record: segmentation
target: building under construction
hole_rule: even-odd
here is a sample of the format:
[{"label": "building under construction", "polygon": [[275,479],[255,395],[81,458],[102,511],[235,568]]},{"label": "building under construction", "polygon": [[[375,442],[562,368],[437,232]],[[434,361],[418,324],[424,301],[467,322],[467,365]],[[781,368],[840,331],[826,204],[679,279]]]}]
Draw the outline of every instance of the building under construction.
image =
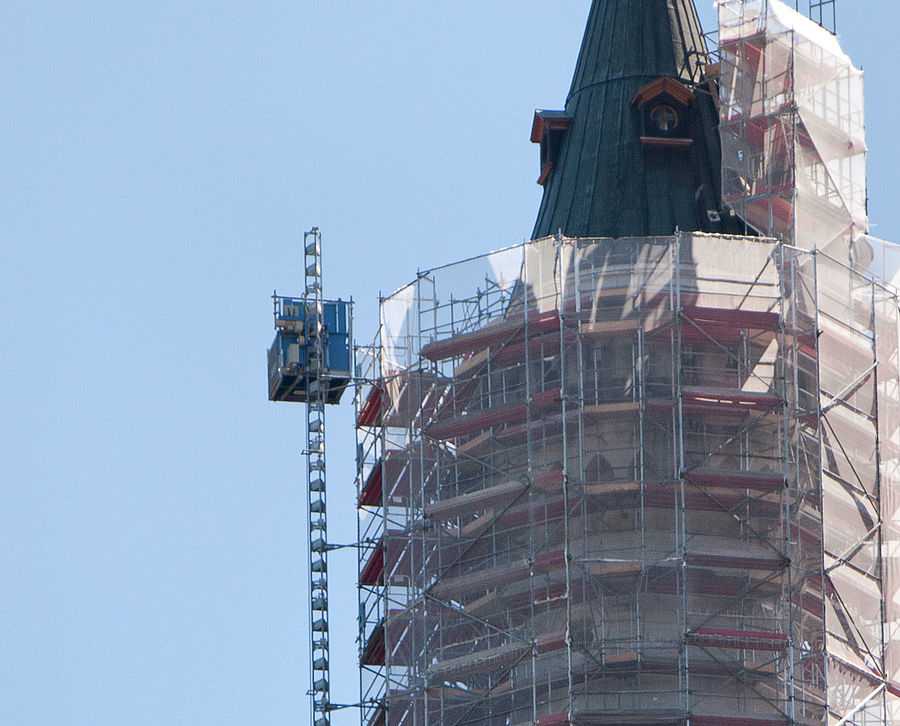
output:
[{"label": "building under construction", "polygon": [[566,109],[536,112],[531,140],[540,145],[540,180],[545,192],[531,242],[426,272],[382,302],[380,335],[359,363],[367,383],[357,391],[361,701],[367,726],[623,724],[717,726],[900,724],[900,377],[898,293],[890,279],[898,261],[893,248],[867,236],[862,79],[829,32],[776,0],[726,0],[720,3],[718,51],[710,55],[691,0],[594,0]]}]

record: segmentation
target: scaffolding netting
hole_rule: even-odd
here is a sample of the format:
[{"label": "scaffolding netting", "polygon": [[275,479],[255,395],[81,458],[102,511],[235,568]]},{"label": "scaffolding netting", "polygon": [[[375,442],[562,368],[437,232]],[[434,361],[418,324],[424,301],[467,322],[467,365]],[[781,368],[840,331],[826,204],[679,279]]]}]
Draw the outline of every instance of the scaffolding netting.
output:
[{"label": "scaffolding netting", "polygon": [[360,637],[365,723],[397,726],[436,724],[694,724],[720,726],[845,723],[871,726],[897,719],[897,669],[900,419],[897,338],[898,300],[894,289],[822,251],[805,251],[779,240],[681,233],[671,237],[628,239],[547,238],[428,272],[383,302],[381,336],[369,353],[368,384],[358,392],[360,543]]},{"label": "scaffolding netting", "polygon": [[726,0],[719,2],[720,108],[724,201],[759,233],[788,240],[805,249],[823,249],[842,261],[856,253],[850,242],[867,230],[866,203],[866,153],[862,73],[854,67],[831,33],[778,0]]}]

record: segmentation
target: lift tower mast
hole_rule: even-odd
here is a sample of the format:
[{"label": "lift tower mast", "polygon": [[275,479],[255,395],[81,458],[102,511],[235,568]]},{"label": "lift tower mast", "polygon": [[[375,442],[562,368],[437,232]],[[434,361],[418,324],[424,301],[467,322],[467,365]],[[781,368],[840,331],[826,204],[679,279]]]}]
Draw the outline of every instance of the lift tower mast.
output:
[{"label": "lift tower mast", "polygon": [[309,551],[310,655],[312,726],[329,726],[332,707],[330,700],[328,590],[327,554],[329,549],[327,527],[325,432],[325,405],[338,403],[351,378],[351,303],[325,300],[322,291],[322,249],[320,231],[315,227],[304,235],[305,292],[300,299],[273,295],[276,337],[268,353],[268,380],[270,401],[306,402],[306,441]]}]

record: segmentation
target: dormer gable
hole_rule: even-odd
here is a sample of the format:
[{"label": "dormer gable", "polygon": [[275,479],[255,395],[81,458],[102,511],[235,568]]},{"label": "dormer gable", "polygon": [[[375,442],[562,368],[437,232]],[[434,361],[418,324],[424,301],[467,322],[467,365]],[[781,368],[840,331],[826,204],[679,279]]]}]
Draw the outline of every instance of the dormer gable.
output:
[{"label": "dormer gable", "polygon": [[688,129],[687,117],[696,99],[695,94],[681,82],[671,76],[663,76],[644,86],[635,93],[631,102],[642,114],[642,131],[641,140],[645,145],[668,146],[689,146],[692,142]]},{"label": "dormer gable", "polygon": [[564,111],[549,111],[540,109],[535,111],[531,135],[531,142],[540,144],[540,163],[541,173],[537,183],[541,185],[545,185],[558,159],[563,141],[571,123],[571,117]]}]

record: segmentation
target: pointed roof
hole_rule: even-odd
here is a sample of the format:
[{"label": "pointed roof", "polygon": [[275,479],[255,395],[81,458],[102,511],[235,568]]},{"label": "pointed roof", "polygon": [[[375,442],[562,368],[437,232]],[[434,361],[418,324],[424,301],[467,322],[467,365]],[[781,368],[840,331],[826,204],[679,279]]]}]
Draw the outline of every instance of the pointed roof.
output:
[{"label": "pointed roof", "polygon": [[[737,231],[734,220],[712,221],[723,208],[720,198],[718,121],[710,84],[703,79],[703,67],[710,61],[693,0],[593,0],[578,61],[565,109],[568,125],[544,154],[541,182],[545,191],[532,237],[536,238],[561,231],[568,236],[642,236],[671,234],[675,229],[717,232]],[[666,76],[697,96],[686,115],[680,143],[647,144],[645,103],[655,94],[653,83]],[[671,81],[657,84],[661,91],[672,90]]]}]

